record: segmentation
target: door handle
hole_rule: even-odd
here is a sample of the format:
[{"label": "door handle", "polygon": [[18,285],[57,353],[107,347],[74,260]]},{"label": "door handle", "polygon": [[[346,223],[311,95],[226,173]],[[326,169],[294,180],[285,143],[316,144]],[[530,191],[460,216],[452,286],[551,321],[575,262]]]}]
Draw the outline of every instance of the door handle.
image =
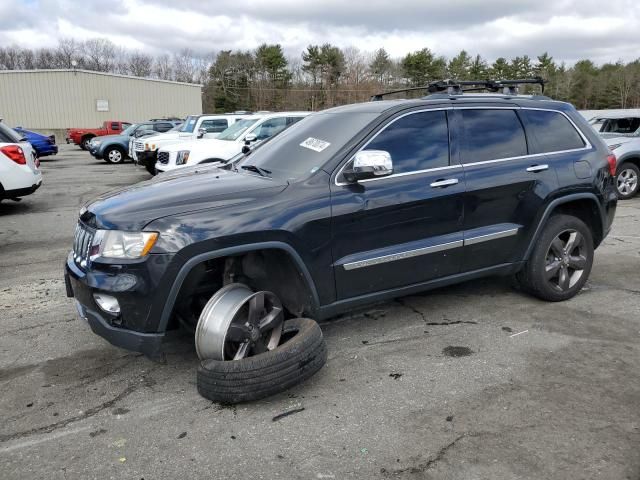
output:
[{"label": "door handle", "polygon": [[532,172],[534,173],[544,171],[548,169],[550,167],[546,164],[542,164],[540,165],[535,165],[531,166],[526,169],[527,172]]},{"label": "door handle", "polygon": [[433,188],[440,188],[455,185],[459,183],[459,180],[455,178],[450,179],[438,180],[432,183],[429,185]]}]

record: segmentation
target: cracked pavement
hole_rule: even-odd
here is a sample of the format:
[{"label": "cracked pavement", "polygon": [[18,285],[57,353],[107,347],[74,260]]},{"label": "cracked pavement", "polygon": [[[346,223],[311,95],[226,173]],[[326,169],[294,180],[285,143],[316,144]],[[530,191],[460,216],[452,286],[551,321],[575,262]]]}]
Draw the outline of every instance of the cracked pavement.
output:
[{"label": "cracked pavement", "polygon": [[259,402],[231,407],[214,404],[198,396],[194,383],[197,358],[189,337],[176,337],[167,344],[166,363],[154,363],[143,356],[113,347],[92,333],[77,316],[71,299],[66,299],[62,271],[80,204],[104,191],[148,178],[145,172],[129,164],[113,166],[96,160],[74,147],[63,145],[59,157],[43,161],[44,186],[21,203],[0,203],[0,461],[3,478],[95,479],[116,478],[259,478],[542,479],[595,478],[639,480],[640,467],[640,198],[620,203],[613,231],[598,251],[588,286],[573,300],[557,304],[544,303],[512,289],[508,279],[484,279],[376,305],[321,324],[330,350],[327,365],[309,381],[284,393]]}]

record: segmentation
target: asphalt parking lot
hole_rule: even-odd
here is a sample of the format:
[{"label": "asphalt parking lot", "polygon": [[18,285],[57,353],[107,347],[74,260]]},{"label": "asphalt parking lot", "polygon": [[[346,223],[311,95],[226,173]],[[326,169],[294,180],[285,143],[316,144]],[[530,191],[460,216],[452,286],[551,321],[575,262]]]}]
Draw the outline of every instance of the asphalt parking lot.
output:
[{"label": "asphalt parking lot", "polygon": [[188,338],[175,338],[168,346],[164,364],[111,346],[95,334],[77,316],[72,301],[66,298],[62,272],[80,206],[99,193],[149,178],[145,171],[130,164],[109,165],[76,148],[63,145],[57,158],[43,161],[44,186],[18,204],[7,200],[0,204],[0,458],[3,478],[145,478],[292,478],[315,479],[374,478],[513,479],[640,479],[640,197],[620,204],[612,233],[598,251],[588,286],[574,300],[557,304],[544,303],[512,289],[507,279],[482,280],[389,302],[322,324],[329,348],[328,364],[311,380],[287,392],[259,402],[231,407],[211,403],[198,395],[195,386],[196,353]]}]

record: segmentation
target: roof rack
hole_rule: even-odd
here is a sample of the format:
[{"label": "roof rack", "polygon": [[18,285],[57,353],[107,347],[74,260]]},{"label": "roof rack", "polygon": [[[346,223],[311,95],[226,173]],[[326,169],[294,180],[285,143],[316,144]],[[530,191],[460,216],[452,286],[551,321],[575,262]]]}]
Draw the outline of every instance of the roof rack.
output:
[{"label": "roof rack", "polygon": [[469,80],[461,81],[449,79],[434,81],[425,86],[408,88],[379,93],[372,96],[370,101],[378,101],[382,100],[384,96],[405,92],[422,90],[430,94],[446,92],[449,95],[461,95],[465,92],[478,92],[483,91],[496,92],[500,92],[505,95],[518,95],[518,86],[526,84],[533,84],[541,86],[541,92],[543,95],[546,81],[541,77],[534,77],[534,78],[510,80]]}]

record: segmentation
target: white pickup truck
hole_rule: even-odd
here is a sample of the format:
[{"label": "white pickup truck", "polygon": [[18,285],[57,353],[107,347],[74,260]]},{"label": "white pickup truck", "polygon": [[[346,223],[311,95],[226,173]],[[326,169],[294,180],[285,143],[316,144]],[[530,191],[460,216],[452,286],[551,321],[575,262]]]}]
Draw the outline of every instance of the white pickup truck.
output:
[{"label": "white pickup truck", "polygon": [[226,130],[215,139],[204,139],[188,142],[172,143],[158,149],[158,159],[155,165],[156,172],[163,172],[197,164],[226,161],[240,153],[245,145],[255,145],[277,134],[313,112],[287,112],[259,114],[247,116],[242,120],[237,122]]},{"label": "white pickup truck", "polygon": [[244,119],[247,115],[236,113],[233,114],[215,115],[189,115],[179,129],[159,134],[136,139],[132,138],[129,144],[129,155],[136,164],[144,166],[150,173],[155,174],[154,166],[156,162],[158,149],[170,144],[178,142],[190,141],[204,138],[209,139],[215,138],[222,132],[239,120]]}]

